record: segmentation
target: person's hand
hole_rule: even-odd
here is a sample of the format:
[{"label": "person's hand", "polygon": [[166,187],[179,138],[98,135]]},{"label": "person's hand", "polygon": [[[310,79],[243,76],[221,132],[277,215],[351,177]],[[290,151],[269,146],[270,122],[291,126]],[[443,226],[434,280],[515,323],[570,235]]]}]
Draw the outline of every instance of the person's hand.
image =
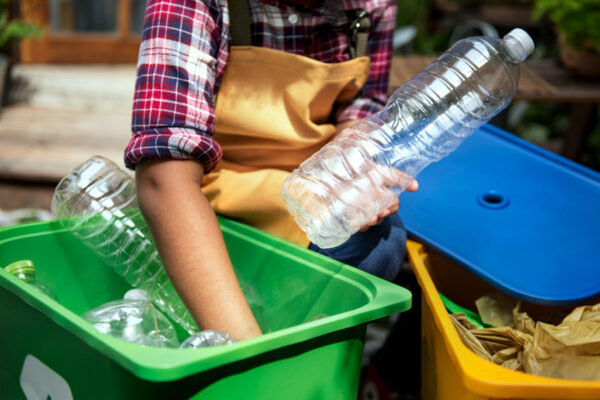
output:
[{"label": "person's hand", "polygon": [[[399,208],[400,204],[399,198],[397,197],[386,207],[378,213],[378,215],[372,218],[368,223],[361,227],[360,232],[363,232],[367,230],[372,226],[376,225],[382,222],[384,218],[397,212]],[[407,187],[406,190],[410,192],[415,192],[419,186],[417,180],[413,179]]]},{"label": "person's hand", "polygon": [[[396,187],[400,185],[406,185],[406,181],[410,180],[405,190],[411,192],[415,192],[419,186],[417,180],[413,179],[403,172],[397,169],[389,168],[388,173],[384,179],[384,184],[385,184],[391,187]],[[382,210],[366,224],[361,227],[359,231],[363,232],[369,229],[370,227],[381,223],[384,218],[397,212],[399,208],[400,204],[399,198],[395,198],[391,203]],[[336,133],[334,138],[338,137],[346,128],[351,128],[356,123],[361,120],[350,120],[336,124]]]}]

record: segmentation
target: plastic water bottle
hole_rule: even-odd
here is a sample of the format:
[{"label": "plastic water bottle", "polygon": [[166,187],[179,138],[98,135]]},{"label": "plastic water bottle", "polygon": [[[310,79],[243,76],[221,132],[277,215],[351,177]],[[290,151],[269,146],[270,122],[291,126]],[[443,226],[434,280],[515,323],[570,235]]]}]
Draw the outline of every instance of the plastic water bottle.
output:
[{"label": "plastic water bottle", "polygon": [[198,332],[198,327],[172,285],[163,267],[148,227],[138,207],[134,180],[113,162],[101,156],[95,156],[78,166],[58,183],[52,200],[51,209],[56,218],[60,219],[61,224],[88,246],[131,285],[144,290],[157,307],[191,334]]},{"label": "plastic water bottle", "polygon": [[153,303],[147,300],[135,299],[123,299],[112,301],[101,305],[83,314],[82,317],[89,322],[99,331],[125,341],[142,345],[157,347],[177,348],[179,344],[174,326],[156,307]]},{"label": "plastic water bottle", "polygon": [[[195,322],[174,288],[163,266],[146,222],[138,207],[136,196],[135,183],[132,177],[110,160],[100,156],[94,156],[77,167],[60,181],[55,189],[51,206],[51,210],[55,217],[60,219],[61,225],[69,230],[79,239],[99,256],[132,286],[143,290],[151,301],[163,312],[191,335],[199,331]],[[264,332],[270,331],[263,300],[251,281],[239,276],[240,285],[252,311]]]},{"label": "plastic water bottle", "polygon": [[180,348],[190,349],[194,349],[206,347],[210,347],[223,345],[236,343],[237,339],[231,337],[228,333],[217,330],[204,330],[188,337],[180,346]]},{"label": "plastic water bottle", "polygon": [[44,284],[36,279],[35,275],[36,271],[34,264],[31,260],[20,260],[12,263],[5,267],[6,271],[20,279],[26,282],[51,298],[56,300],[55,294]]},{"label": "plastic water bottle", "polygon": [[303,162],[284,182],[281,193],[290,212],[311,241],[322,248],[330,248],[341,244],[366,224],[401,193],[423,168],[451,153],[471,134],[507,106],[516,93],[519,77],[519,64],[534,50],[534,42],[523,29],[515,29],[501,39],[486,37],[471,37],[459,41],[412,79],[399,88],[391,97],[383,110],[343,131],[341,135]]}]

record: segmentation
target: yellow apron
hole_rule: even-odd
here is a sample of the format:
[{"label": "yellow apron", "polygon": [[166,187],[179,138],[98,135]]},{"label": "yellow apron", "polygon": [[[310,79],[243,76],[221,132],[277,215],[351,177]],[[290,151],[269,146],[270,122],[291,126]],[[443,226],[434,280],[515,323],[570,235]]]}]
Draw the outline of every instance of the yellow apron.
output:
[{"label": "yellow apron", "polygon": [[215,171],[207,174],[203,182],[203,190],[215,212],[250,225],[305,247],[309,241],[287,210],[280,194],[280,189],[289,172],[329,141],[335,133],[335,126],[328,122],[334,103],[350,101],[359,91],[367,79],[369,70],[369,57],[361,57],[340,63],[325,63],[290,53],[252,46],[232,46],[227,68],[219,92],[216,107],[216,132],[214,137],[222,147],[223,159]]}]

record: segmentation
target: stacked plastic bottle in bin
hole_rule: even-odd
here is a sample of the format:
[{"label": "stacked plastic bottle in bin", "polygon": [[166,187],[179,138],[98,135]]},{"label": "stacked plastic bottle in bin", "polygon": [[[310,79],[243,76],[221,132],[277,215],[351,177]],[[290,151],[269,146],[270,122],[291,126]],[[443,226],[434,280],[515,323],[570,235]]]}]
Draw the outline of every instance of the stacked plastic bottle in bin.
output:
[{"label": "stacked plastic bottle in bin", "polygon": [[[174,288],[163,266],[146,222],[138,207],[135,185],[133,178],[111,161],[101,156],[94,156],[77,167],[60,181],[55,190],[51,207],[53,213],[60,223],[98,255],[133,287],[141,289],[147,294],[148,299],[172,320],[180,325],[190,334],[201,334],[195,322]],[[264,332],[270,331],[260,294],[249,281],[240,280],[240,285],[253,312]]]},{"label": "stacked plastic bottle in bin", "polygon": [[55,190],[51,208],[54,215],[61,220],[62,225],[70,230],[80,239],[100,256],[133,287],[144,289],[156,306],[190,333],[198,332],[197,326],[173,287],[163,267],[148,227],[138,207],[134,182],[132,178],[111,161],[103,157],[95,156],[77,167],[60,181]]}]

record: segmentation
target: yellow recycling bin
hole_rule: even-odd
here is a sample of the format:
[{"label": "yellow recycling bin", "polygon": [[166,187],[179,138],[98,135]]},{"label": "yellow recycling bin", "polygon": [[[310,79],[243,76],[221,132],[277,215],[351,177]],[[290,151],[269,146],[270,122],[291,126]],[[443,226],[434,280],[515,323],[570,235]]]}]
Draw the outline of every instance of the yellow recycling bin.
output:
[{"label": "yellow recycling bin", "polygon": [[[408,241],[408,257],[422,290],[422,400],[532,399],[600,399],[600,382],[566,380],[543,377],[510,370],[483,359],[467,348],[462,342],[438,293],[442,293],[460,305],[472,304],[479,297],[496,290],[484,281],[435,252],[414,241]],[[537,306],[540,312],[553,310],[557,307]],[[532,315],[536,310],[534,305],[528,305],[534,308]]]}]

